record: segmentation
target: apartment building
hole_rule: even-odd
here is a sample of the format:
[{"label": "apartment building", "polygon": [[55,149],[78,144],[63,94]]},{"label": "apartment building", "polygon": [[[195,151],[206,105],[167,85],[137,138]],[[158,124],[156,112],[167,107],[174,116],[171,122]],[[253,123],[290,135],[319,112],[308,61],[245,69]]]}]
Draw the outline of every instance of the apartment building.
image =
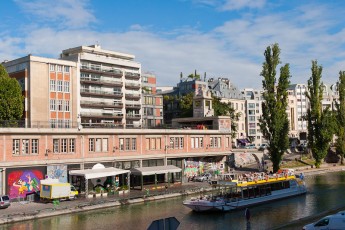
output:
[{"label": "apartment building", "polygon": [[306,140],[307,134],[307,121],[305,120],[305,116],[307,112],[308,106],[309,108],[309,103],[308,99],[305,94],[307,90],[307,86],[304,84],[293,84],[288,87],[289,90],[292,90],[293,94],[294,95],[296,99],[297,111],[297,134],[299,139],[302,140]]},{"label": "apartment building", "polygon": [[156,83],[156,76],[150,72],[146,72],[142,74],[142,106],[143,116],[142,114],[143,127],[148,128],[157,127],[162,126],[163,122],[163,96],[159,94],[157,94]]},{"label": "apartment building", "polygon": [[22,88],[23,94],[25,98],[23,116],[23,123],[18,122],[21,127],[68,128],[77,127],[78,95],[76,94],[77,88],[77,66],[75,62],[63,60],[53,59],[29,55],[24,57],[2,63],[11,77],[16,78]]},{"label": "apartment building", "polygon": [[130,128],[142,126],[142,110],[141,105],[142,101],[141,92],[141,64],[133,60],[136,56],[129,54],[121,53],[102,49],[99,45],[92,45],[90,46],[81,46],[64,50],[59,57],[63,60],[69,60],[77,63],[78,86],[77,90],[79,105],[78,116],[80,120],[82,127],[125,127]]},{"label": "apartment building", "polygon": [[[247,138],[246,125],[246,118],[245,101],[240,90],[227,78],[219,78],[215,79],[211,77],[208,81],[208,86],[213,95],[221,99],[221,102],[229,103],[236,113],[240,114],[239,119],[236,123],[237,127],[237,133],[235,139],[243,139]],[[233,143],[236,143],[236,140],[233,140]]]}]

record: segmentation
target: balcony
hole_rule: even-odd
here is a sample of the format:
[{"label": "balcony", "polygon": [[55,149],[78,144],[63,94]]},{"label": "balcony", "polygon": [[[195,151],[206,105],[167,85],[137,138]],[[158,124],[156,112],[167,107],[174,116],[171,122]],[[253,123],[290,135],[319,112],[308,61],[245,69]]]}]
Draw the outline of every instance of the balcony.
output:
[{"label": "balcony", "polygon": [[86,108],[122,108],[123,106],[123,104],[121,103],[116,103],[100,102],[83,101],[81,101],[81,107]]},{"label": "balcony", "polygon": [[100,66],[101,65],[96,65],[90,64],[92,65],[82,65],[81,68],[81,72],[97,73],[101,73],[104,75],[112,76],[117,77],[121,77],[123,76],[123,72],[120,70],[115,68]]},{"label": "balcony", "polygon": [[140,94],[130,94],[126,93],[125,96],[126,99],[131,99],[138,100],[142,97],[141,96]]},{"label": "balcony", "polygon": [[105,80],[93,78],[81,78],[80,81],[82,83],[93,84],[102,85],[111,86],[115,86],[122,87],[123,84],[122,81],[117,81]]},{"label": "balcony", "polygon": [[125,78],[128,79],[132,79],[139,80],[140,78],[140,74],[138,73],[125,72]]},{"label": "balcony", "polygon": [[123,118],[123,114],[115,113],[109,114],[111,113],[104,113],[106,112],[101,113],[91,112],[93,113],[87,112],[82,112],[81,115],[82,118],[108,118],[117,119],[121,119]]},{"label": "balcony", "polygon": [[126,119],[133,120],[140,120],[141,118],[141,114],[126,114]]},{"label": "balcony", "polygon": [[123,93],[121,92],[111,92],[99,90],[81,89],[80,93],[82,97],[83,96],[99,96],[111,98],[121,98],[123,97]]},{"label": "balcony", "polygon": [[141,104],[126,104],[125,107],[126,108],[132,109],[130,108],[137,109],[141,109]]},{"label": "balcony", "polygon": [[136,90],[140,89],[141,86],[139,82],[137,83],[133,83],[125,82],[125,87],[129,89],[136,89]]}]

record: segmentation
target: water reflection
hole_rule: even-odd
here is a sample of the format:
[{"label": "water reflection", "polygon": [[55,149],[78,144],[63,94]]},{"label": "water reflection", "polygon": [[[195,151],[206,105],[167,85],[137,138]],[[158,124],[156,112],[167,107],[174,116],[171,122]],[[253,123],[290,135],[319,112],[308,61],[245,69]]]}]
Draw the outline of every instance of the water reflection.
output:
[{"label": "water reflection", "polygon": [[[226,213],[194,213],[188,208],[182,205],[183,197],[178,197],[167,200],[163,200],[141,204],[136,204],[108,209],[91,211],[88,212],[48,218],[1,226],[0,229],[17,229],[21,230],[42,229],[57,229],[61,230],[78,229],[92,230],[113,229],[123,229],[130,230],[147,229],[153,220],[175,216],[181,222],[179,230],[207,229],[246,229],[246,222],[244,214],[244,210],[238,210]],[[251,214],[251,225],[252,229],[272,229],[276,227],[301,218],[314,215],[339,206],[345,206],[344,192],[345,184],[345,171],[318,175],[305,178],[308,186],[308,191],[307,195],[294,197],[265,204],[250,208]]]}]

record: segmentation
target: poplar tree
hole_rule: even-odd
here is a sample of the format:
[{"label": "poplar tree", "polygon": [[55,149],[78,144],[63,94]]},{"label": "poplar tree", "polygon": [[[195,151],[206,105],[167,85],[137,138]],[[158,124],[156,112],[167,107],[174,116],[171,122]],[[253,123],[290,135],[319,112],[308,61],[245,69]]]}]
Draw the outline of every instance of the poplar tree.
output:
[{"label": "poplar tree", "polygon": [[5,68],[0,64],[0,121],[4,122],[11,125],[15,125],[16,122],[21,119],[23,112],[23,101],[24,99],[22,95],[22,90],[17,80],[9,77],[7,72]]},{"label": "poplar tree", "polygon": [[306,118],[308,126],[308,148],[311,150],[313,158],[315,159],[315,164],[316,168],[319,168],[323,160],[326,156],[330,147],[330,143],[333,137],[334,129],[334,120],[329,106],[323,109],[322,107],[323,89],[323,83],[321,82],[322,74],[322,66],[318,66],[317,60],[312,61],[312,69],[311,67],[312,74],[308,82],[308,91],[306,92],[306,96],[309,100],[310,105],[307,111]]},{"label": "poplar tree", "polygon": [[339,74],[339,81],[337,85],[338,86],[339,98],[339,102],[340,103],[336,102],[336,109],[335,113],[336,123],[336,131],[337,139],[335,145],[337,154],[339,154],[341,158],[341,164],[344,164],[345,150],[345,71],[340,71]]},{"label": "poplar tree", "polygon": [[260,118],[260,128],[264,138],[268,141],[269,147],[268,146],[269,157],[273,165],[273,172],[277,172],[280,166],[284,153],[287,149],[289,144],[288,134],[289,130],[289,123],[286,111],[288,104],[288,96],[287,89],[290,82],[290,77],[289,64],[286,64],[280,68],[280,74],[277,86],[276,69],[281,62],[279,57],[280,53],[279,45],[277,43],[267,47],[264,54],[265,58],[265,62],[263,64],[263,69],[260,75],[264,78],[262,82],[264,91],[263,94],[262,111],[262,115]]}]

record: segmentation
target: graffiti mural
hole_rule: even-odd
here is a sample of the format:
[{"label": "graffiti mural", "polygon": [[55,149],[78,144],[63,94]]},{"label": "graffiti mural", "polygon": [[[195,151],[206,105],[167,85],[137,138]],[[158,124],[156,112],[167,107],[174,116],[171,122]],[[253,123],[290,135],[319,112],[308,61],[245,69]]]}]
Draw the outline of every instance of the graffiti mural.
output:
[{"label": "graffiti mural", "polygon": [[7,185],[6,187],[7,193],[11,199],[16,198],[24,198],[28,195],[40,190],[40,180],[44,179],[44,170],[36,169],[29,169],[25,168],[27,169],[18,169],[8,170],[7,173]]},{"label": "graffiti mural", "polygon": [[58,180],[62,183],[67,183],[67,165],[53,165],[51,166],[47,166],[47,175],[49,178],[56,179],[60,179]]}]

